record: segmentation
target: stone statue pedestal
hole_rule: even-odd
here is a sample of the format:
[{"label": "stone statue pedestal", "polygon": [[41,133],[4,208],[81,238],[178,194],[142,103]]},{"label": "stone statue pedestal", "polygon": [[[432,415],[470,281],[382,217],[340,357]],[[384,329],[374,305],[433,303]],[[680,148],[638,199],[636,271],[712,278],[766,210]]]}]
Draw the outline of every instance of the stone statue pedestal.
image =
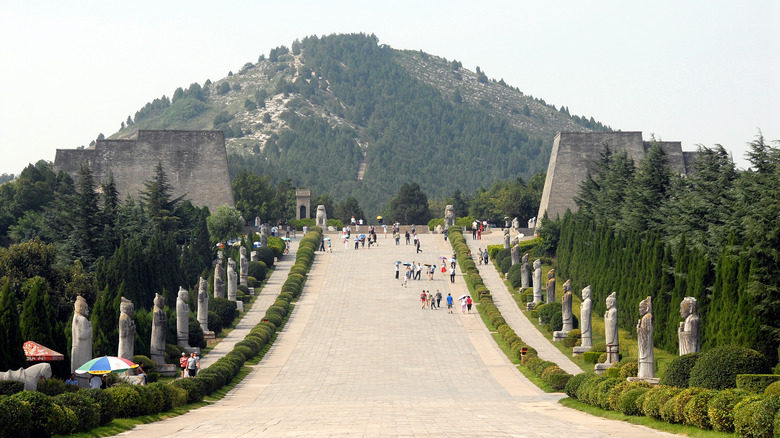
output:
[{"label": "stone statue pedestal", "polygon": [[157,368],[158,373],[162,376],[167,377],[172,377],[180,375],[180,369],[177,365],[173,364],[162,363],[162,364],[158,363]]},{"label": "stone statue pedestal", "polygon": [[534,302],[529,302],[527,303],[526,304],[526,310],[533,310],[535,306],[536,303]]},{"label": "stone statue pedestal", "polygon": [[580,356],[585,352],[586,352],[590,351],[592,347],[590,346],[585,347],[581,346],[575,346],[572,351],[572,355],[575,356]]},{"label": "stone statue pedestal", "polygon": [[617,366],[615,364],[607,363],[599,363],[595,364],[594,369],[595,374],[604,374],[608,368],[612,367],[613,365]]},{"label": "stone statue pedestal", "polygon": [[650,378],[632,377],[628,377],[627,380],[629,382],[646,382],[652,385],[652,386],[656,386],[659,385],[660,379],[661,378]]},{"label": "stone statue pedestal", "polygon": [[237,300],[239,301],[235,301],[237,309],[241,312],[245,311],[244,310],[244,305],[243,301]]},{"label": "stone statue pedestal", "polygon": [[560,331],[554,331],[553,334],[553,341],[557,342],[562,341],[568,337],[568,331],[562,331],[564,330]]},{"label": "stone statue pedestal", "polygon": [[205,340],[207,344],[215,343],[216,341],[216,336],[214,331],[208,330],[210,331],[205,331],[203,332],[204,340]]},{"label": "stone statue pedestal", "polygon": [[255,296],[255,289],[254,287],[250,287],[249,289],[248,287],[248,292],[249,296]]}]

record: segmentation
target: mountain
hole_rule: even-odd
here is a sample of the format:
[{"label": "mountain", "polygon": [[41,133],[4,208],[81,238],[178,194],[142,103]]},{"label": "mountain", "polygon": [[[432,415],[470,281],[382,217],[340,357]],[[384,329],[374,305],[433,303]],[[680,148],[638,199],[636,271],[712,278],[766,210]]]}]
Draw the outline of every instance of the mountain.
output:
[{"label": "mountain", "polygon": [[478,67],[476,73],[463,68],[460,63],[417,51],[402,51],[380,44],[374,35],[352,34],[346,35],[313,36],[294,41],[290,47],[278,47],[224,78],[175,90],[171,98],[164,96],[144,105],[112,138],[133,138],[139,129],[220,129],[225,131],[231,174],[244,168],[277,181],[289,178],[294,185],[311,187],[313,195],[328,193],[335,201],[354,195],[369,213],[380,211],[404,182],[416,181],[429,197],[449,197],[458,189],[467,194],[501,179],[528,178],[546,168],[554,134],[558,131],[611,130],[590,118],[571,116],[565,106],[558,109],[500,81],[491,80]]}]

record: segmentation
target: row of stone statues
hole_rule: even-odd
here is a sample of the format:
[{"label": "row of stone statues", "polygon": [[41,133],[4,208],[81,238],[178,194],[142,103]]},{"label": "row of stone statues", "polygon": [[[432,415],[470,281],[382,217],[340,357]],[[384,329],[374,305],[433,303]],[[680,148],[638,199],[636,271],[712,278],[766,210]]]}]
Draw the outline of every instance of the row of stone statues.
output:
[{"label": "row of stone statues", "polygon": [[[75,310],[72,327],[71,373],[92,358],[92,344],[93,336],[92,325],[89,319],[89,308],[84,297],[78,296],[74,306]],[[165,363],[165,356],[167,320],[164,310],[165,298],[157,293],[154,300],[152,330],[150,348],[150,358],[159,364]],[[135,324],[132,318],[134,311],[134,304],[122,296],[120,307],[118,356],[131,360],[134,356]],[[189,334],[189,292],[181,286],[177,296],[176,311],[177,345],[187,349],[191,349],[188,342]],[[205,335],[213,334],[208,327],[208,307],[209,297],[206,280],[200,277],[197,299],[198,304],[197,319]]]}]

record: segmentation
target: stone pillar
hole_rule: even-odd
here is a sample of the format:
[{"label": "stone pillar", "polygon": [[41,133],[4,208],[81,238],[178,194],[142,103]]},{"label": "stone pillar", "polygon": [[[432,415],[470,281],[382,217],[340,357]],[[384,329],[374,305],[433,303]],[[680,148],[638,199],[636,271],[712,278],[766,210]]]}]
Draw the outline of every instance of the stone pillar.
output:
[{"label": "stone pillar", "polygon": [[235,270],[235,262],[230,258],[228,259],[227,278],[227,299],[231,301],[237,301],[237,274]]},{"label": "stone pillar", "polygon": [[240,284],[248,287],[248,261],[246,255],[247,250],[244,246],[240,246],[240,258],[239,262],[240,276]]},{"label": "stone pillar", "polygon": [[510,242],[510,234],[509,229],[505,229],[504,232],[504,247],[505,249],[509,249],[511,247]]},{"label": "stone pillar", "polygon": [[690,353],[696,353],[700,352],[700,320],[698,314],[698,306],[696,298],[692,297],[685,297],[681,302],[681,315],[684,321],[680,323],[678,332],[679,348],[679,354],[682,355]]},{"label": "stone pillar", "polygon": [[176,307],[177,323],[177,345],[189,349],[190,347],[188,343],[189,331],[189,303],[188,305],[189,296],[188,291],[180,286],[178,294]]},{"label": "stone pillar", "polygon": [[121,297],[119,324],[119,335],[118,356],[132,361],[134,355],[135,325],[132,316],[134,312],[134,306],[132,302],[124,297]]},{"label": "stone pillar", "polygon": [[653,337],[653,319],[652,300],[649,295],[646,299],[641,301],[639,305],[639,310],[640,318],[637,325],[638,357],[638,378],[654,378],[654,360]]},{"label": "stone pillar", "polygon": [[164,297],[157,293],[154,300],[152,329],[150,347],[150,353],[151,359],[159,365],[165,364],[165,351],[166,343],[167,321],[164,309],[165,302]]},{"label": "stone pillar", "polygon": [[85,299],[79,295],[76,299],[74,306],[74,315],[72,323],[71,373],[82,365],[92,359],[93,337],[93,332],[91,323],[88,318],[89,314],[89,308]]},{"label": "stone pillar", "polygon": [[511,265],[513,266],[521,262],[520,261],[519,245],[516,245],[511,248],[510,252],[511,258]]}]

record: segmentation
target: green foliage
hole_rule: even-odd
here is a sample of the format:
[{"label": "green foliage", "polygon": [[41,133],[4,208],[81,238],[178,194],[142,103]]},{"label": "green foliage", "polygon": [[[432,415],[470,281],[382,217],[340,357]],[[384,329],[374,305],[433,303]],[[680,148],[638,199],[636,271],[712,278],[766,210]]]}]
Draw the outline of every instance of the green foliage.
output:
[{"label": "green foliage", "polygon": [[24,382],[17,381],[11,380],[0,380],[0,396],[4,395],[9,396],[24,390]]},{"label": "green foliage", "polygon": [[224,298],[209,298],[209,311],[216,313],[219,317],[223,328],[230,327],[234,320],[238,315],[238,311],[235,303]]},{"label": "green foliage", "polygon": [[626,415],[632,415],[636,416],[644,414],[637,402],[639,401],[640,397],[645,395],[651,389],[646,387],[630,388],[623,392],[618,400],[618,411]]},{"label": "green foliage", "polygon": [[237,236],[244,224],[244,220],[240,212],[236,209],[227,205],[222,205],[217,208],[217,211],[207,218],[207,226],[212,242],[221,242]]},{"label": "green foliage", "polygon": [[681,388],[687,388],[689,385],[689,380],[691,371],[699,358],[701,354],[697,353],[690,353],[685,355],[676,357],[670,362],[664,375],[661,381],[661,384]]},{"label": "green foliage", "polygon": [[747,392],[762,394],[772,383],[780,381],[780,375],[772,374],[738,374],[736,378],[736,387]]},{"label": "green foliage", "polygon": [[431,213],[429,210],[427,197],[418,184],[415,182],[402,184],[396,196],[390,200],[390,219],[405,224],[427,224],[431,217]]},{"label": "green foliage", "polygon": [[766,395],[780,395],[780,382],[776,381],[768,386],[765,390],[764,393]]},{"label": "green foliage", "polygon": [[265,263],[261,261],[257,262],[249,262],[248,275],[255,278],[257,281],[261,282],[266,278],[267,268]]},{"label": "green foliage", "polygon": [[593,373],[579,373],[581,374],[574,375],[567,383],[564,389],[564,391],[569,397],[576,398],[577,391],[580,385],[585,381],[594,375]]},{"label": "green foliage", "polygon": [[741,347],[729,346],[716,348],[702,354],[692,369],[690,374],[689,385],[697,387],[712,389],[722,389],[736,387],[736,380],[737,374],[767,374],[772,371],[766,358],[756,351]]},{"label": "green foliage", "polygon": [[0,369],[5,370],[15,369],[26,366],[26,359],[22,347],[24,342],[19,325],[19,317],[17,307],[16,295],[10,285],[10,281],[7,280],[0,291],[0,332]]},{"label": "green foliage", "polygon": [[[31,437],[48,437],[58,432],[62,418],[61,408],[59,417],[55,414],[57,410],[50,397],[41,393],[32,391],[24,391],[10,396],[14,401],[23,402],[29,410],[29,418],[35,420],[29,422],[29,432]],[[16,411],[19,407],[14,407]]]},{"label": "green foliage", "polygon": [[651,389],[645,397],[643,405],[643,411],[645,416],[657,419],[662,419],[662,409],[666,402],[672,398],[681,391],[680,389],[664,386],[658,386]]},{"label": "green foliage", "polygon": [[76,427],[75,431],[87,431],[97,426],[100,422],[100,407],[92,401],[92,399],[78,392],[75,393],[71,392],[61,394],[53,397],[53,402],[61,406],[69,408],[74,412],[77,418]]},{"label": "green foliage", "polygon": [[15,437],[26,438],[30,436],[33,421],[32,420],[30,405],[21,399],[0,395],[0,436],[5,437]]},{"label": "green foliage", "polygon": [[144,409],[141,405],[144,403],[139,393],[131,385],[121,385],[107,388],[105,390],[112,398],[116,407],[116,417],[121,418],[130,418],[141,414]]},{"label": "green foliage", "polygon": [[771,437],[777,434],[774,430],[775,416],[780,408],[780,396],[749,396],[738,403],[734,408],[734,428],[737,435],[743,437]]},{"label": "green foliage", "polygon": [[99,425],[104,425],[109,423],[116,415],[118,409],[110,392],[104,391],[100,389],[88,388],[83,388],[78,391],[78,393],[89,399],[96,404],[99,416]]},{"label": "green foliage", "polygon": [[708,404],[708,410],[709,420],[714,430],[729,432],[734,431],[734,419],[733,415],[734,407],[743,399],[748,396],[746,393],[732,388],[721,391],[710,400]]},{"label": "green foliage", "polygon": [[635,361],[629,361],[620,366],[619,376],[624,379],[630,377],[636,377],[638,374],[638,363]]}]

